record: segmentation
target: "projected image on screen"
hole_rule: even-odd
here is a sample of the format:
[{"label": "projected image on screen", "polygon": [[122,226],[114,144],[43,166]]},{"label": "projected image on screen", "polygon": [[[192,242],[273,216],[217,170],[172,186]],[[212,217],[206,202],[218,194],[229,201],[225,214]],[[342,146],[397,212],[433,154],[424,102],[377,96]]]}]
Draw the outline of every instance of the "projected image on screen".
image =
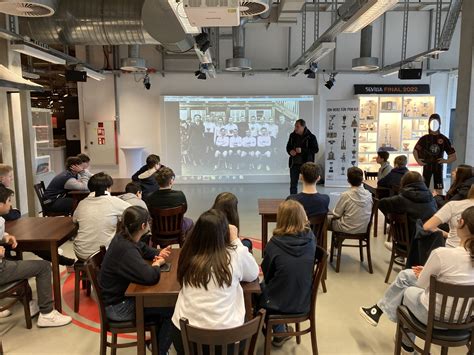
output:
[{"label": "projected image on screen", "polygon": [[312,113],[312,96],[287,98],[275,97],[230,97],[165,97],[165,103],[178,103],[177,108],[179,112],[179,128],[181,159],[181,176],[194,178],[202,176],[213,180],[217,177],[235,177],[242,179],[251,175],[288,175],[288,156],[286,152],[286,145],[289,135],[294,130],[294,122],[300,118],[308,119]]}]

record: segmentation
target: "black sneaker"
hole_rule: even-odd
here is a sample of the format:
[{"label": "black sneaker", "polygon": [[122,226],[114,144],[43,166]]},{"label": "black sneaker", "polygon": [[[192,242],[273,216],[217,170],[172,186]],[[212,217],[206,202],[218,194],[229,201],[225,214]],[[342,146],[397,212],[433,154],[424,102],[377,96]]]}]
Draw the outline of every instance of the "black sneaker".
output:
[{"label": "black sneaker", "polygon": [[402,342],[401,344],[402,350],[402,354],[414,354],[415,352],[413,347],[406,345]]},{"label": "black sneaker", "polygon": [[[278,347],[282,347],[284,343],[290,339],[291,339],[291,336],[288,336],[284,337],[273,337],[272,344],[273,346]],[[288,332],[292,332],[295,330],[290,326],[286,326],[286,331]]]},{"label": "black sneaker", "polygon": [[375,306],[364,308],[365,307],[360,307],[359,312],[362,317],[371,325],[375,327],[376,325],[377,327],[381,314],[382,316],[383,312],[377,305],[373,305]]}]

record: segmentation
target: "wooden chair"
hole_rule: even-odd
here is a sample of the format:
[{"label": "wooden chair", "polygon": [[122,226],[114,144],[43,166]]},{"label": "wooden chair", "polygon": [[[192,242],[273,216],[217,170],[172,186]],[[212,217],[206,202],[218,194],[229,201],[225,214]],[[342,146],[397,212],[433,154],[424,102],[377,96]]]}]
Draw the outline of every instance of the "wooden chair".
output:
[{"label": "wooden chair", "polygon": [[31,291],[27,280],[25,279],[6,284],[0,287],[0,299],[6,299],[4,298],[14,299],[0,306],[0,312],[4,311],[10,308],[19,300],[23,305],[27,330],[32,328],[32,319],[29,306],[30,294]]},{"label": "wooden chair", "polygon": [[[398,319],[396,337],[395,354],[400,354],[401,350],[402,334],[404,339],[421,354],[426,355],[430,354],[431,343],[441,346],[441,354],[444,355],[448,353],[448,348],[453,347],[468,346],[468,354],[474,354],[474,286],[470,285],[457,285],[449,284],[438,281],[435,275],[431,275],[430,284],[428,315],[428,320],[426,325],[422,323],[413,316],[407,307],[402,305],[398,307],[397,313]],[[408,337],[408,333],[412,333],[417,337],[424,340],[425,344],[423,349],[414,344]],[[447,304],[451,304],[453,306],[449,312],[445,309]],[[457,318],[455,312],[460,312]]]},{"label": "wooden chair", "polygon": [[256,343],[264,322],[266,311],[261,309],[255,318],[241,326],[229,329],[216,330],[212,329],[205,329],[193,327],[186,318],[181,318],[180,322],[181,333],[183,344],[185,355],[191,355],[207,353],[207,347],[210,354],[231,354],[235,355],[239,354],[255,354]]},{"label": "wooden chair", "polygon": [[[308,217],[310,224],[311,228],[316,238],[317,245],[326,251],[327,251],[327,213],[323,214],[320,214]],[[327,289],[325,281],[327,278],[327,268],[325,268],[323,277],[321,281],[323,292],[326,293]]]},{"label": "wooden chair", "polygon": [[185,204],[180,206],[166,209],[152,208],[151,212],[152,220],[152,224],[151,229],[152,235],[151,239],[154,246],[160,245],[161,248],[167,247],[168,245],[177,244],[181,247],[183,243],[182,226],[183,217],[186,209]]},{"label": "wooden chair", "polygon": [[378,176],[378,174],[379,173],[375,172],[364,171],[364,176],[365,180],[376,180]]},{"label": "wooden chair", "polygon": [[393,266],[393,264],[400,265],[403,269],[406,264],[396,260],[399,258],[404,258],[405,261],[408,256],[411,243],[410,238],[408,230],[408,223],[406,214],[394,214],[392,213],[387,216],[390,227],[390,234],[392,241],[392,248],[390,260],[388,269],[385,280],[385,283],[388,283]]},{"label": "wooden chair", "polygon": [[[108,346],[112,349],[112,355],[116,355],[116,349],[137,346],[137,342],[131,342],[118,344],[117,339],[117,334],[130,333],[136,333],[137,330],[135,320],[122,322],[112,321],[108,319],[105,310],[105,306],[102,300],[102,291],[98,281],[98,277],[100,270],[106,251],[105,246],[101,246],[99,251],[93,254],[86,260],[85,265],[89,279],[93,287],[97,299],[101,324],[100,335],[100,355],[106,355]],[[156,335],[156,328],[154,325],[150,325],[145,328],[151,332],[152,350],[152,354],[158,354],[158,345]],[[108,331],[112,336],[112,342],[108,343],[107,336]]]},{"label": "wooden chair", "polygon": [[44,180],[39,183],[34,185],[34,189],[39,200],[42,210],[40,213],[42,212],[43,216],[47,217],[58,216],[64,216],[64,213],[58,212],[48,212],[47,210],[47,206],[52,203],[52,200],[44,198],[45,189]]},{"label": "wooden chair", "polygon": [[[327,252],[318,246],[316,250],[311,297],[311,307],[309,313],[303,314],[286,314],[278,315],[272,314],[267,317],[265,327],[265,347],[264,354],[269,355],[271,351],[271,346],[272,336],[281,337],[292,336],[296,336],[297,345],[301,343],[301,335],[311,333],[312,354],[317,355],[318,353],[316,331],[316,303],[319,286],[327,264]],[[291,323],[295,323],[295,331],[291,332],[273,332],[273,325],[284,324],[288,324]],[[310,320],[309,328],[302,330],[300,328],[300,323]]]},{"label": "wooden chair", "polygon": [[74,264],[74,273],[75,271],[74,280],[75,285],[74,288],[74,311],[75,313],[79,312],[80,295],[81,285],[82,280],[82,289],[86,289],[86,295],[90,297],[91,291],[91,284],[89,279],[87,275],[87,272],[84,261],[77,260]]},{"label": "wooden chair", "polygon": [[[330,262],[332,264],[335,249],[337,249],[336,272],[338,273],[340,269],[341,255],[342,251],[342,247],[354,247],[359,248],[360,256],[360,261],[363,262],[364,261],[363,252],[363,248],[366,247],[367,251],[367,257],[369,273],[373,273],[371,258],[370,245],[370,230],[374,219],[374,215],[378,212],[378,199],[373,198],[373,204],[370,219],[365,233],[353,234],[342,232],[332,231],[331,241]],[[344,240],[354,240],[358,241],[358,244],[344,244]]]}]

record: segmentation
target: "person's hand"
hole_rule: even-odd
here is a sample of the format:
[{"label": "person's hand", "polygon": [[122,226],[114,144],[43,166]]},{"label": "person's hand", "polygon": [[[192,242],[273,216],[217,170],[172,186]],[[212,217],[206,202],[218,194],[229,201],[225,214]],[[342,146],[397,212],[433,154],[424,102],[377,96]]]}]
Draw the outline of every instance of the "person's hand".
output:
[{"label": "person's hand", "polygon": [[434,197],[438,195],[438,192],[435,190],[432,191],[432,196]]},{"label": "person's hand", "polygon": [[0,259],[2,259],[5,255],[5,248],[2,246],[0,246]]},{"label": "person's hand", "polygon": [[154,262],[153,260],[152,266],[159,266],[157,267],[164,265],[166,262],[167,261],[163,258],[159,256],[157,257],[155,257]]},{"label": "person's hand", "polygon": [[155,257],[155,259],[159,257],[164,258],[162,259],[166,259],[170,256],[171,250],[171,245],[161,250],[158,256]]},{"label": "person's hand", "polygon": [[296,153],[301,153],[301,148],[296,148],[295,151],[296,149]]},{"label": "person's hand", "polygon": [[291,150],[290,153],[291,156],[295,156],[297,153],[295,150]]},{"label": "person's hand", "polygon": [[70,168],[71,171],[77,174],[78,173],[82,172],[84,170],[82,166],[83,165],[77,164],[76,165],[72,165]]},{"label": "person's hand", "polygon": [[232,242],[233,241],[237,239],[238,239],[238,230],[236,226],[229,224],[230,241]]},{"label": "person's hand", "polygon": [[412,269],[417,279],[418,277],[419,279],[419,276],[423,269],[423,266],[414,266],[416,267],[412,267]]},{"label": "person's hand", "polygon": [[16,238],[12,235],[5,235],[3,239],[4,239],[5,243],[10,244],[14,250],[17,246],[17,243]]},{"label": "person's hand", "polygon": [[442,158],[438,158],[440,159],[437,159],[437,163],[439,164],[443,164],[447,163],[447,160]]},{"label": "person's hand", "polygon": [[423,166],[427,165],[424,161],[423,159],[419,159],[418,161],[417,159],[417,163],[421,166]]}]

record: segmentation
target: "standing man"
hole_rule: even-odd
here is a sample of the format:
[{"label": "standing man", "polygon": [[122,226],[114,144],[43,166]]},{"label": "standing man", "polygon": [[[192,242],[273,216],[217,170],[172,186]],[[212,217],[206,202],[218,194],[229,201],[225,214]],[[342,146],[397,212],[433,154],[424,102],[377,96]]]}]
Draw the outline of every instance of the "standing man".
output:
[{"label": "standing man", "polygon": [[[455,150],[450,141],[447,137],[440,133],[441,119],[439,115],[435,113],[429,117],[429,133],[419,139],[413,151],[414,157],[418,164],[423,166],[423,176],[428,189],[430,185],[431,177],[433,175],[434,184],[434,188],[438,194],[442,194],[443,186],[443,178],[442,174],[443,170],[443,164],[449,164],[453,162],[457,159]],[[447,159],[444,159],[444,151],[448,155]]]},{"label": "standing man", "polygon": [[287,153],[291,156],[289,157],[290,179],[290,194],[297,194],[297,186],[299,178],[301,166],[307,162],[314,162],[314,156],[319,150],[317,140],[314,134],[306,127],[306,122],[302,119],[298,119],[295,123],[295,127],[294,132],[291,133],[286,147]]}]

